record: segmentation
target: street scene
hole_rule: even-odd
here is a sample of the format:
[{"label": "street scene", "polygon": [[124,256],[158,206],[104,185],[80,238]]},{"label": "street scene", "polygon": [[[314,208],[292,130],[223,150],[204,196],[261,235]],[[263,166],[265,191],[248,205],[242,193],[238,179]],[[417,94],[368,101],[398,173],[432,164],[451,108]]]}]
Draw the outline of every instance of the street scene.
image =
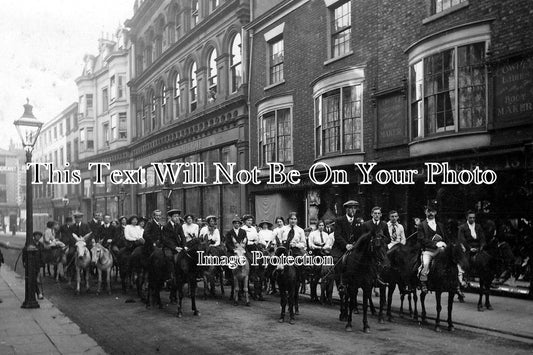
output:
[{"label": "street scene", "polygon": [[0,354],[225,354],[345,354],[350,353],[521,354],[533,351],[533,6],[526,1],[425,0],[393,1],[326,0],[128,0],[79,2],[25,0],[8,4],[0,15],[0,44],[7,50],[0,58],[0,81],[6,84],[0,96],[0,314]]}]

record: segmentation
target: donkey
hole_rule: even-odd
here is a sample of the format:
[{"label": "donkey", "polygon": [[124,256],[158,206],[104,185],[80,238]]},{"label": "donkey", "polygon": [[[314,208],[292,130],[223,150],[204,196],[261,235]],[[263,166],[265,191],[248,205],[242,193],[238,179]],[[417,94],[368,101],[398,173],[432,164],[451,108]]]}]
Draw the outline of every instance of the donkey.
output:
[{"label": "donkey", "polygon": [[105,271],[106,276],[107,290],[109,296],[111,293],[111,270],[113,266],[113,258],[110,251],[99,243],[96,243],[93,247],[91,251],[92,255],[92,263],[96,265],[98,277],[98,284],[96,294],[99,295],[101,291],[102,275]]},{"label": "donkey", "polygon": [[[245,298],[246,306],[250,306],[249,296],[248,291],[248,284],[250,269],[250,265],[249,261],[246,257],[246,250],[239,244],[234,251],[235,255],[239,257],[239,259],[245,260],[244,265],[239,265],[232,271],[233,277],[233,282],[231,294],[232,294],[235,306],[239,305],[238,302],[239,293],[243,290]],[[242,288],[240,287],[242,282]]]},{"label": "donkey", "polygon": [[80,286],[82,274],[83,273],[85,280],[87,293],[89,290],[89,269],[91,261],[91,255],[86,243],[87,238],[89,237],[91,233],[89,233],[83,237],[79,237],[75,234],[72,235],[76,240],[75,262],[76,272],[76,294],[79,295],[80,293]]},{"label": "donkey", "polygon": [[[298,312],[298,293],[300,285],[299,284],[300,279],[297,271],[295,265],[288,265],[278,264],[275,272],[281,298],[280,297],[281,312],[279,322],[282,323],[285,321],[285,312],[288,303],[289,313],[289,322],[291,325],[295,323],[295,316]],[[289,251],[283,246],[279,246],[275,252],[275,256],[289,255]]]}]

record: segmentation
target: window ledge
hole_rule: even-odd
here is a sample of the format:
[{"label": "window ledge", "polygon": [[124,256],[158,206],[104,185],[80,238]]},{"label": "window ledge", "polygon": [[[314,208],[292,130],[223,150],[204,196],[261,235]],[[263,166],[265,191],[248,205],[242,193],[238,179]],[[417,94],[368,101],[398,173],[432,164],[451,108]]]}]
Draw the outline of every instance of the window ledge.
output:
[{"label": "window ledge", "polygon": [[266,91],[273,88],[283,84],[285,83],[285,79],[282,80],[273,84],[269,85],[265,87],[264,86],[264,91]]},{"label": "window ledge", "polygon": [[353,54],[353,51],[350,51],[344,54],[330,59],[324,62],[324,66],[328,65],[339,60],[349,56]]},{"label": "window ledge", "polygon": [[430,16],[424,19],[423,19],[422,23],[425,24],[432,22],[436,20],[449,14],[462,9],[469,6],[469,1],[465,1],[465,2],[460,3],[445,10]]}]

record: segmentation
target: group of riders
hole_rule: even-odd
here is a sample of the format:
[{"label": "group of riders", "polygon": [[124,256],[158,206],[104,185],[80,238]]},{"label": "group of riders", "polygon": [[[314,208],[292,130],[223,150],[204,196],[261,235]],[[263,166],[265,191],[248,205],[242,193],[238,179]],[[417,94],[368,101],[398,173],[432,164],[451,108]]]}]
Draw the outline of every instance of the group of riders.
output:
[{"label": "group of riders", "polygon": [[[416,249],[417,255],[415,262],[418,288],[424,293],[428,293],[428,278],[433,258],[444,252],[450,243],[460,246],[467,262],[457,262],[456,268],[450,271],[457,280],[457,294],[463,298],[461,287],[466,287],[465,271],[469,260],[475,262],[478,255],[486,249],[488,243],[496,234],[494,222],[483,225],[476,221],[476,213],[467,210],[465,223],[450,231],[449,223],[445,226],[436,219],[438,207],[435,200],[429,201],[425,207],[426,218],[422,220],[415,219],[415,232],[407,236],[407,228],[400,224],[398,211],[388,211],[388,221],[383,221],[382,208],[375,206],[371,211],[371,219],[364,221],[357,201],[351,200],[343,204],[345,214],[333,220],[318,221],[313,227],[304,229],[298,226],[298,215],[292,211],[286,220],[282,217],[276,217],[273,224],[265,219],[257,223],[252,215],[246,214],[240,218],[236,216],[232,221],[232,228],[225,233],[219,232],[216,216],[211,215],[203,219],[187,214],[182,218],[180,210],[172,209],[167,212],[167,217],[164,221],[161,210],[155,210],[149,219],[136,216],[120,217],[114,222],[108,214],[95,213],[91,221],[83,223],[83,213],[77,212],[67,218],[65,225],[59,226],[58,222],[49,222],[43,235],[37,231],[34,236],[44,249],[65,249],[67,265],[71,265],[76,242],[83,238],[89,251],[96,242],[110,250],[117,261],[137,254],[142,258],[148,258],[155,248],[161,250],[167,261],[176,265],[180,254],[192,255],[202,244],[215,255],[234,255],[236,248],[243,248],[249,261],[253,250],[260,250],[274,254],[278,248],[285,248],[293,255],[331,255],[334,261],[337,286],[341,292],[343,285],[342,274],[345,270],[347,259],[361,243],[365,236],[378,237],[383,243],[385,252],[382,258],[371,263],[374,287],[386,287],[389,281],[383,278],[384,268],[391,266],[384,260],[410,245]],[[270,277],[270,293],[276,293],[276,277]],[[403,291],[409,291],[409,281],[403,280]],[[229,278],[230,273],[227,268],[223,273]],[[271,275],[277,271],[270,268]]]}]

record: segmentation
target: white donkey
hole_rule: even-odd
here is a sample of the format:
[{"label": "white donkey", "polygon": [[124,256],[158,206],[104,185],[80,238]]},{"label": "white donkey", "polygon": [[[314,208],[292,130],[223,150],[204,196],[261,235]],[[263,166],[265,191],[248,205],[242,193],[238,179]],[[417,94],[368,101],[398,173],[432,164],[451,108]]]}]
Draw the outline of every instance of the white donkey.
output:
[{"label": "white donkey", "polygon": [[72,234],[76,241],[75,247],[76,249],[74,258],[75,262],[76,272],[76,294],[79,295],[80,293],[81,273],[85,274],[84,275],[86,286],[86,290],[89,291],[89,268],[91,260],[91,255],[89,250],[86,245],[86,241],[92,233],[91,232],[82,237],[78,237],[75,233]]},{"label": "white donkey", "polygon": [[105,272],[106,276],[107,287],[107,291],[110,296],[111,292],[111,282],[110,284],[111,276],[111,270],[113,266],[113,258],[110,251],[99,243],[95,243],[91,251],[92,255],[92,263],[96,265],[98,276],[98,284],[96,294],[100,294],[101,289],[102,277],[102,272]]}]

